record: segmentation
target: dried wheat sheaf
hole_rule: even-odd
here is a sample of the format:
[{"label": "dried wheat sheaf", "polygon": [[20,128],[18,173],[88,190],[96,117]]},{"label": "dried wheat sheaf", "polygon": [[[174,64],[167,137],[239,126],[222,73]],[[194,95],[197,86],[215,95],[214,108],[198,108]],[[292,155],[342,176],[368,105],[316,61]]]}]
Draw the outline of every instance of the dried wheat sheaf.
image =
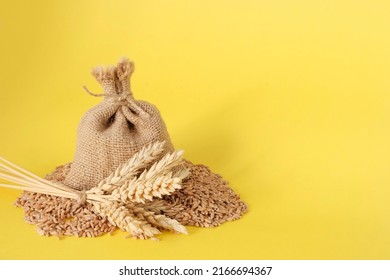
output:
[{"label": "dried wheat sheaf", "polygon": [[0,184],[1,187],[13,188],[35,193],[75,199],[81,204],[89,203],[93,206],[92,210],[108,220],[111,224],[127,232],[135,238],[145,239],[152,238],[163,230],[169,230],[179,233],[187,234],[186,228],[177,221],[160,214],[149,211],[140,207],[147,201],[151,202],[155,197],[160,198],[164,195],[168,195],[181,188],[182,181],[189,175],[189,170],[181,167],[183,151],[176,151],[167,154],[157,161],[164,149],[164,142],[157,142],[144,147],[125,163],[118,167],[115,171],[93,188],[87,191],[78,191],[59,183],[52,182],[37,176],[3,158],[0,158],[0,178],[13,183],[14,184]]}]

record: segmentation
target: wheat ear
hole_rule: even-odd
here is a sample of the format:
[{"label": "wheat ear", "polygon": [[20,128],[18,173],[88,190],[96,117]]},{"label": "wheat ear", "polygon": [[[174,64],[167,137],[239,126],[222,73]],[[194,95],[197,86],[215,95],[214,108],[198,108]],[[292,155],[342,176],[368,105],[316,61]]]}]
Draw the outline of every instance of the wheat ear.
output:
[{"label": "wheat ear", "polygon": [[112,173],[108,177],[104,179],[99,183],[97,187],[91,189],[86,193],[90,193],[101,194],[106,193],[110,194],[116,188],[123,185],[126,181],[131,179],[137,175],[140,171],[144,169],[152,162],[157,159],[159,155],[163,152],[164,148],[165,141],[161,142],[157,142],[144,147],[138,152],[131,157],[128,161],[121,165]]},{"label": "wheat ear", "polygon": [[178,151],[174,151],[173,153],[169,153],[164,156],[160,161],[154,163],[148,170],[144,170],[139,176],[138,179],[146,181],[166,173],[170,172],[172,168],[180,164],[181,162],[184,151],[180,150]]},{"label": "wheat ear", "polygon": [[160,198],[164,195],[168,195],[176,190],[181,188],[181,183],[183,179],[189,175],[189,170],[186,169],[176,172],[174,176],[169,171],[171,168],[179,164],[181,160],[182,152],[179,151],[165,156],[158,162],[153,165],[148,171],[144,171],[138,178],[134,178],[115,190],[111,193],[115,200],[120,200],[124,203],[133,202],[143,203],[147,200],[151,201],[155,196]]},{"label": "wheat ear", "polygon": [[143,204],[147,201],[152,201],[155,196],[160,198],[164,195],[168,195],[172,193],[176,190],[181,188],[181,183],[183,178],[179,177],[173,177],[171,172],[165,175],[155,178],[145,182],[144,180],[134,179],[128,182],[124,185],[113,192],[112,195],[116,200],[120,200],[125,203],[130,202],[143,203]]},{"label": "wheat ear", "polygon": [[158,229],[154,227],[144,220],[140,220],[134,217],[129,211],[123,204],[116,202],[112,201],[107,203],[93,202],[94,207],[97,212],[103,217],[107,217],[110,222],[120,228],[121,230],[129,232],[133,237],[142,239],[146,239],[152,237],[157,234],[161,233]]},{"label": "wheat ear", "polygon": [[173,219],[171,219],[163,215],[159,215],[154,213],[150,211],[148,211],[140,207],[135,207],[133,206],[128,210],[133,212],[135,216],[141,219],[145,220],[156,227],[165,228],[163,229],[171,230],[178,233],[188,234],[186,228],[177,221]]}]

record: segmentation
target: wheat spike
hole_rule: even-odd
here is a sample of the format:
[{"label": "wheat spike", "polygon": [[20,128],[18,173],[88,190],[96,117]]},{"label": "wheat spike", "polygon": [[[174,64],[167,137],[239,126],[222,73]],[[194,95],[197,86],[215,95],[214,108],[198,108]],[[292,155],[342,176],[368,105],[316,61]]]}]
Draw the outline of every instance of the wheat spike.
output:
[{"label": "wheat spike", "polygon": [[172,178],[172,172],[164,176],[161,176],[151,181],[147,181],[135,179],[127,183],[120,188],[115,190],[112,195],[117,199],[125,203],[129,202],[145,203],[146,200],[151,201],[155,196],[160,198],[164,195],[168,195],[176,190],[181,188],[180,184],[181,180],[180,178]]},{"label": "wheat spike", "polygon": [[157,214],[163,213],[164,211],[168,209],[166,205],[165,204],[164,200],[153,200],[151,201],[146,201],[144,204],[140,203],[136,203],[135,206],[137,206],[141,207],[147,211],[153,212]]},{"label": "wheat spike", "polygon": [[134,206],[128,211],[132,211],[138,218],[142,218],[144,219],[151,224],[157,227],[159,227],[176,232],[186,234],[188,234],[186,228],[177,221],[173,219],[171,219],[163,215],[158,215],[150,211],[148,211],[140,207],[134,207]]},{"label": "wheat spike", "polygon": [[133,213],[137,218],[145,220],[150,224],[157,228],[162,228],[160,224],[158,222],[154,217],[155,213],[146,210],[140,207],[136,207],[135,205],[131,204],[129,205],[127,205],[127,207],[129,210],[129,211]]},{"label": "wheat spike", "polygon": [[[183,205],[179,205],[175,203],[173,205],[169,206],[164,200],[159,200],[155,199],[151,201],[146,201],[145,204],[139,203],[135,203],[135,206],[141,207],[147,211],[150,211],[155,213],[156,214],[163,214],[165,215],[174,212],[178,213],[185,210],[185,208]],[[173,207],[175,208],[173,210],[172,206]]]},{"label": "wheat spike", "polygon": [[152,201],[154,197],[160,198],[164,195],[169,195],[178,189],[181,189],[181,184],[183,179],[189,175],[189,170],[187,169],[177,171],[173,177],[171,171],[170,173],[146,180],[142,178],[135,178],[132,180],[127,182],[121,187],[116,189],[112,192],[112,196],[117,200],[120,200],[125,203],[132,202],[140,203],[144,203],[147,201]]},{"label": "wheat spike", "polygon": [[146,168],[150,163],[157,159],[158,156],[162,153],[165,142],[157,142],[144,147],[127,161],[127,162],[121,165],[112,173],[106,178],[99,183],[97,187],[91,189],[86,193],[93,193],[97,194],[110,193],[116,188],[122,185],[127,181],[138,175],[139,171]]},{"label": "wheat spike", "polygon": [[144,220],[140,220],[134,217],[129,211],[123,204],[117,202],[101,203],[97,202],[93,202],[95,209],[101,216],[105,217],[114,225],[118,226],[122,230],[130,233],[133,237],[142,239],[146,239],[152,237],[157,234],[162,233],[157,229],[152,226]]},{"label": "wheat spike", "polygon": [[162,195],[168,195],[176,190],[181,188],[181,183],[183,179],[189,175],[189,170],[186,169],[177,171],[173,177],[170,171],[174,166],[180,164],[183,152],[181,151],[176,151],[171,154],[167,154],[159,161],[154,164],[149,170],[145,170],[138,178],[134,178],[125,182],[121,187],[113,189],[112,195],[116,200],[120,200],[124,203],[131,202],[136,202],[145,203],[145,199],[150,201],[155,197],[162,198]]},{"label": "wheat spike", "polygon": [[174,151],[173,153],[167,154],[159,161],[153,164],[149,169],[142,172],[138,179],[143,180],[148,180],[155,177],[155,176],[159,176],[169,172],[175,166],[179,165],[181,162],[182,156],[184,152],[184,151],[180,150],[178,151]]},{"label": "wheat spike", "polygon": [[184,234],[188,234],[188,232],[185,227],[175,220],[167,217],[163,215],[155,215],[154,217],[163,228],[174,231],[175,232]]}]

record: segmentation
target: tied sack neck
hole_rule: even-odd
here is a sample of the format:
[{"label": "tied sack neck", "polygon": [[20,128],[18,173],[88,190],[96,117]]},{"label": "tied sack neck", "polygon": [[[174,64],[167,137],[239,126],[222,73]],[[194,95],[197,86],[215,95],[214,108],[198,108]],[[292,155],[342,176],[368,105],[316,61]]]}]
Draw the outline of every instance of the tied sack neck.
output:
[{"label": "tied sack neck", "polygon": [[149,117],[149,114],[136,104],[133,94],[131,90],[130,78],[134,71],[134,63],[126,58],[122,58],[119,62],[116,67],[112,66],[105,68],[101,66],[97,67],[92,70],[92,74],[98,82],[99,82],[103,89],[103,93],[99,94],[92,93],[86,86],[83,86],[84,90],[89,94],[96,97],[104,97],[106,101],[119,106],[122,107],[122,111],[128,108],[134,113],[139,116],[145,118]]}]

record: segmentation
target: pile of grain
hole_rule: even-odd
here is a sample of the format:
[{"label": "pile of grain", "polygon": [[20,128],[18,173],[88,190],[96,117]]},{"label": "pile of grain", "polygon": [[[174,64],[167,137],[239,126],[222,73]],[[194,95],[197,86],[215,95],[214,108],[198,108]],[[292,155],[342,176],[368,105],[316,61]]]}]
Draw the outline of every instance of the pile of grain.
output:
[{"label": "pile of grain", "polygon": [[54,235],[55,236],[62,236],[66,235],[70,236],[87,237],[94,237],[102,235],[109,232],[112,232],[117,228],[108,222],[108,220],[93,212],[93,206],[87,203],[81,206],[74,200],[65,198],[28,192],[23,192],[21,196],[17,199],[15,206],[23,207],[25,214],[25,222],[36,225],[36,228],[39,234],[46,236]]},{"label": "pile of grain", "polygon": [[[23,192],[14,205],[22,207],[25,213],[25,221],[36,226],[38,233],[45,236],[63,236],[94,237],[102,235],[106,233],[111,233],[117,228],[110,224],[107,219],[103,218],[92,210],[93,206],[88,203],[80,205],[76,201],[71,199],[48,195],[28,192]],[[46,179],[57,182],[63,182],[70,169],[71,165],[67,164],[56,168],[52,173],[46,176]]]},{"label": "pile of grain", "polygon": [[[184,165],[191,170],[191,175],[183,183],[182,189],[177,191],[170,195],[139,206],[146,210],[165,215],[176,220],[184,225],[206,227],[214,227],[228,221],[239,219],[247,210],[246,204],[240,200],[239,196],[230,188],[228,184],[221,176],[214,173],[206,166],[193,164],[186,160]],[[43,235],[75,235],[81,237],[96,237],[108,232],[112,232],[116,229],[107,220],[94,213],[90,204],[78,205],[76,201],[69,199],[27,192],[23,192],[15,204],[25,210],[25,220],[29,223],[36,225],[38,232]],[[63,182],[70,169],[71,163],[59,167],[46,177],[47,180]]]},{"label": "pile of grain", "polygon": [[187,160],[184,164],[186,168],[190,168],[191,174],[187,180],[183,182],[182,188],[169,196],[165,196],[160,200],[157,199],[146,203],[146,208],[154,212],[161,213],[171,218],[175,219],[184,225],[206,227],[212,227],[217,226],[225,222],[239,219],[247,210],[247,206],[233,190],[229,187],[228,182],[224,180],[221,176],[212,172],[207,166],[201,165],[195,165]]}]

